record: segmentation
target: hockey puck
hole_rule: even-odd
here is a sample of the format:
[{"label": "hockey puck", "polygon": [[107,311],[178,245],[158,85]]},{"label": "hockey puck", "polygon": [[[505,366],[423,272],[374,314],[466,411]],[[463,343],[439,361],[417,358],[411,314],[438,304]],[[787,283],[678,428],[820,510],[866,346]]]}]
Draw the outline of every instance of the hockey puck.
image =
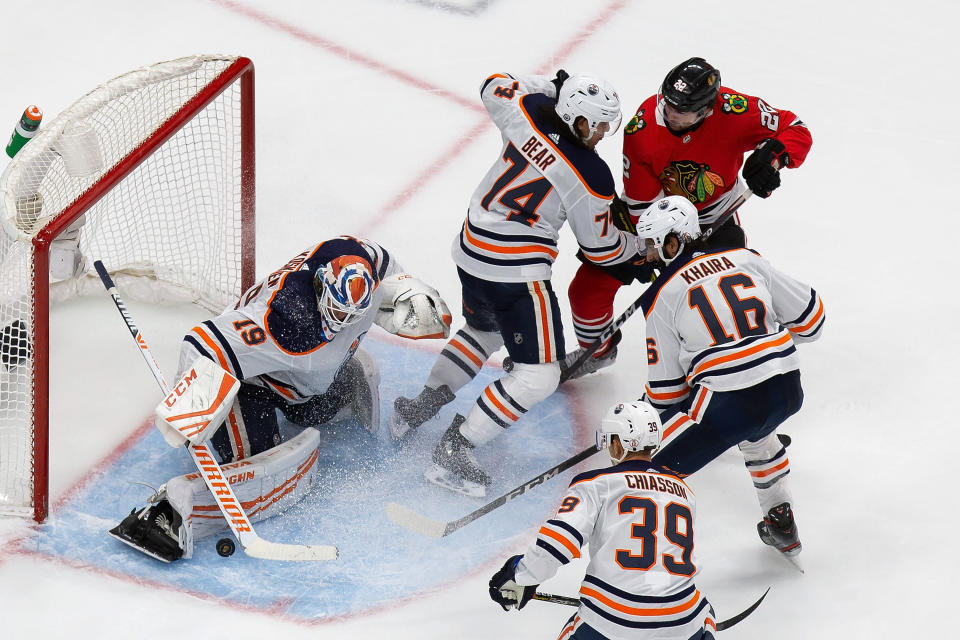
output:
[{"label": "hockey puck", "polygon": [[223,557],[229,557],[235,552],[235,544],[233,540],[229,538],[221,538],[216,545],[216,549],[218,554]]}]

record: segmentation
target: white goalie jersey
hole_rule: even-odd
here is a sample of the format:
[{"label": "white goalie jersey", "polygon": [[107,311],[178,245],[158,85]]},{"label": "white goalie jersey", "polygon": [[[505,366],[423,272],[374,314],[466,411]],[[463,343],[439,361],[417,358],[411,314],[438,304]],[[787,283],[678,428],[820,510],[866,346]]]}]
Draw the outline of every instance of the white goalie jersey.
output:
[{"label": "white goalie jersey", "polygon": [[481,98],[492,120],[501,131],[503,142],[501,156],[489,170],[472,196],[466,220],[452,247],[452,255],[457,265],[474,276],[497,282],[527,282],[550,279],[553,261],[558,256],[557,243],[561,226],[568,221],[586,259],[598,265],[611,265],[626,261],[636,254],[636,241],[610,223],[609,207],[615,193],[614,180],[608,167],[594,151],[574,144],[557,133],[553,125],[543,114],[554,109],[556,89],[548,79],[541,76],[515,77],[499,74],[487,78],[481,89]]},{"label": "white goalie jersey", "polygon": [[749,249],[728,249],[714,252],[681,254],[640,297],[647,321],[648,381],[645,395],[658,410],[684,400],[696,384],[714,391],[728,391],[750,387],[776,375],[800,369],[796,344],[818,339],[821,334],[825,318],[823,302],[815,290],[777,270],[763,257]]},{"label": "white goalie jersey", "polygon": [[554,575],[560,566],[580,557],[585,546],[589,547],[590,560],[580,590],[581,605],[578,614],[584,622],[609,638],[625,640],[638,637],[687,640],[702,628],[714,629],[714,616],[711,605],[693,582],[697,571],[694,540],[695,498],[689,487],[679,478],[653,463],[639,460],[629,460],[615,466],[583,473],[573,479],[555,517],[545,522],[517,566],[514,580],[521,585],[539,584]]},{"label": "white goalie jersey", "polygon": [[403,270],[381,245],[369,241],[343,236],[320,243],[303,252],[245,292],[235,306],[214,318],[200,323],[185,336],[180,355],[180,373],[200,355],[209,358],[243,382],[268,388],[288,402],[298,403],[325,392],[341,368],[353,354],[373,322],[383,297],[383,287],[377,286],[373,293],[369,311],[356,322],[336,332],[330,331],[318,310],[313,277],[319,266],[342,255],[356,255],[368,260],[376,283]]}]

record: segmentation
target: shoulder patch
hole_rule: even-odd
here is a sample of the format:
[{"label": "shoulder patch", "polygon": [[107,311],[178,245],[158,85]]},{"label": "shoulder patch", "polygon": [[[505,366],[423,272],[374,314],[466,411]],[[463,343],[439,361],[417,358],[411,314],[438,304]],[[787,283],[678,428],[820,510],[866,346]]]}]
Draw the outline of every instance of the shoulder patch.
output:
[{"label": "shoulder patch", "polygon": [[627,124],[624,129],[624,135],[631,135],[645,128],[646,123],[643,117],[644,110],[642,108]]},{"label": "shoulder patch", "polygon": [[721,94],[722,110],[725,113],[742,114],[748,111],[748,99],[744,96],[740,94],[725,92]]}]

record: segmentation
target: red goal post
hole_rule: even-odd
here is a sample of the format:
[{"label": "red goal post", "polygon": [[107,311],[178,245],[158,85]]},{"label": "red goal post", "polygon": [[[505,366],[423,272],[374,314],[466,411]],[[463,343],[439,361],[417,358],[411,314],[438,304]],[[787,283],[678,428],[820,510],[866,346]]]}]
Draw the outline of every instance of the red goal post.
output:
[{"label": "red goal post", "polygon": [[[43,521],[48,513],[49,375],[49,311],[51,302],[102,290],[92,264],[102,258],[126,297],[157,301],[191,301],[219,313],[253,283],[255,250],[254,66],[247,57],[202,55],[163,62],[123,74],[89,92],[48,124],[15,156],[0,178],[0,515],[21,515]],[[56,247],[56,261],[78,266],[67,278],[51,271],[51,247]]]}]

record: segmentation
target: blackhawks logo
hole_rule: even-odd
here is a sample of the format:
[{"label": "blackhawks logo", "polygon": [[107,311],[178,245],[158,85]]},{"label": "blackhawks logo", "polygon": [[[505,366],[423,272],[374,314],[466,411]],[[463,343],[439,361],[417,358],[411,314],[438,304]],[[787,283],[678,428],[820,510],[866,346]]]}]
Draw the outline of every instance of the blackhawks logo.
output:
[{"label": "blackhawks logo", "polygon": [[644,128],[646,124],[642,117],[645,110],[642,109],[634,115],[624,128],[624,133],[627,135],[631,135]]},{"label": "blackhawks logo", "polygon": [[723,101],[722,110],[726,113],[742,114],[746,112],[748,108],[748,101],[746,97],[739,94],[723,93],[721,97]]},{"label": "blackhawks logo", "polygon": [[703,203],[713,195],[718,187],[722,189],[725,185],[721,176],[709,170],[709,165],[702,165],[692,161],[678,161],[670,163],[660,174],[659,179],[666,193],[670,195],[682,195],[695,204]]}]

